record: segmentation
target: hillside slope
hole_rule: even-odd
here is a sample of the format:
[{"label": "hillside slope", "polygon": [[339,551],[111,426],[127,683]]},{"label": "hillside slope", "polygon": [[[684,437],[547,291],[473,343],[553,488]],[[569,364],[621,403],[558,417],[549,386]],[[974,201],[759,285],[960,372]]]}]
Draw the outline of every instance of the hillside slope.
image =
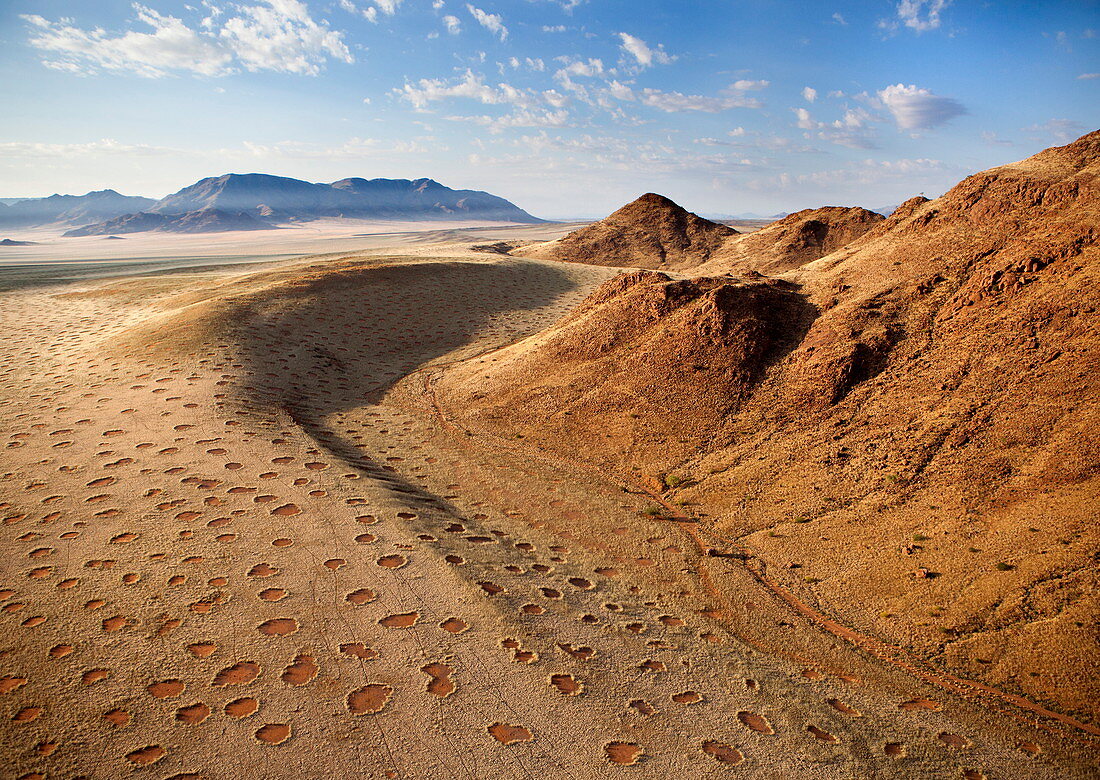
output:
[{"label": "hillside slope", "polygon": [[753,271],[772,274],[791,270],[844,247],[885,219],[881,214],[857,207],[827,207],[803,210],[787,216],[755,232],[743,235],[726,243],[707,264],[697,269],[700,274]]},{"label": "hillside slope", "polygon": [[610,281],[569,319],[478,364],[452,369],[439,383],[441,402],[470,428],[523,438],[544,448],[613,470],[630,480],[678,486],[667,495],[693,508],[714,531],[748,546],[776,579],[866,633],[906,646],[950,670],[1095,719],[1100,689],[1094,674],[1100,561],[1100,251],[1100,136],[1098,132],[1023,161],[970,176],[937,200],[913,199],[846,247],[785,275],[792,288],[758,278],[678,281],[637,274]]}]

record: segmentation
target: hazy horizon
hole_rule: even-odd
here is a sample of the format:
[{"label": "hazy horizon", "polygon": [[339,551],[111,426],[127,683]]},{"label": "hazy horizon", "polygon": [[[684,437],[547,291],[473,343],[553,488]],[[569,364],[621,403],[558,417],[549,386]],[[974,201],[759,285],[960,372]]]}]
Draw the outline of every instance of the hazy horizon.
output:
[{"label": "hazy horizon", "polygon": [[160,198],[205,177],[231,172],[264,173],[324,183],[342,178],[431,178],[455,189],[484,189],[546,219],[603,215],[645,191],[660,191],[695,212],[772,214],[827,204],[882,207],[918,194],[939,195],[969,173],[1027,157],[1042,148],[1067,142],[1098,125],[1097,2],[1054,2],[1036,8],[931,0],[847,2],[811,7],[785,2],[706,3],[687,14],[675,3],[566,0],[464,3],[453,0],[253,0],[239,4],[157,0],[144,4],[113,1],[77,9],[59,0],[21,0],[0,11],[0,67],[9,114],[0,127],[0,196],[11,199],[104,190]]}]

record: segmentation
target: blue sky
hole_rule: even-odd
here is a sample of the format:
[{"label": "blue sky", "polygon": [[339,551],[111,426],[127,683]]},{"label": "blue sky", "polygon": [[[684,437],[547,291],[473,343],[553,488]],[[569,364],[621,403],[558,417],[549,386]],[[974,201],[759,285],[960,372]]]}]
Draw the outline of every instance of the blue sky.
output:
[{"label": "blue sky", "polygon": [[634,0],[169,0],[73,2],[69,0],[4,0],[0,16],[0,197],[33,196],[105,188],[158,198],[209,174],[258,171],[326,182],[347,176],[432,177],[450,186],[487,189],[545,217],[601,216],[645,191],[658,191],[701,213],[777,212],[828,204],[885,206],[920,192],[935,196],[969,173],[1026,156],[1100,127],[1100,1],[982,2],[975,0],[876,0],[841,2]]}]

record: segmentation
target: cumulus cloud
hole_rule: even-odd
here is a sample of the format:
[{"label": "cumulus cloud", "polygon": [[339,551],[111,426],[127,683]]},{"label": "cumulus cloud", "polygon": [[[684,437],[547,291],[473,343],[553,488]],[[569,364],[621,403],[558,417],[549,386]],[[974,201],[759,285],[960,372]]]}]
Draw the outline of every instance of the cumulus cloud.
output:
[{"label": "cumulus cloud", "polygon": [[501,15],[489,13],[468,3],[467,8],[469,12],[478,23],[483,27],[499,37],[501,41],[505,41],[508,35],[508,30],[504,23]]},{"label": "cumulus cloud", "polygon": [[912,85],[904,85],[899,83],[881,90],[876,94],[885,107],[893,116],[899,128],[905,130],[921,130],[930,129],[943,124],[953,118],[966,113],[966,108],[953,99],[936,95],[929,90]]},{"label": "cumulus cloud", "polygon": [[459,19],[452,15],[446,15],[442,17],[442,19],[448,33],[454,35],[460,34],[461,29],[461,23]]},{"label": "cumulus cloud", "polygon": [[176,17],[161,14],[139,3],[134,5],[137,20],[150,28],[151,32],[129,31],[117,36],[99,28],[87,30],[76,27],[69,18],[54,22],[37,15],[22,16],[31,26],[30,45],[52,56],[44,62],[48,67],[73,72],[94,73],[100,70],[131,73],[150,78],[162,77],[174,72],[185,72],[205,76],[220,76],[243,69],[251,71],[267,70],[316,76],[329,58],[349,63],[354,59],[344,42],[342,33],[314,20],[305,5],[297,0],[265,0],[263,5],[236,7],[236,14],[219,21],[219,13],[211,13],[196,30]]},{"label": "cumulus cloud", "polygon": [[807,86],[803,88],[801,93],[803,97],[807,102],[812,103],[816,101],[817,95],[817,90],[811,87]]},{"label": "cumulus cloud", "polygon": [[941,12],[950,5],[952,0],[901,0],[897,7],[897,18],[905,26],[918,32],[923,32],[939,28],[941,24]]},{"label": "cumulus cloud", "polygon": [[656,64],[669,64],[677,58],[665,52],[662,44],[658,44],[656,48],[652,48],[643,40],[624,32],[620,32],[617,36],[621,39],[620,49],[634,60],[637,66],[644,69]]}]

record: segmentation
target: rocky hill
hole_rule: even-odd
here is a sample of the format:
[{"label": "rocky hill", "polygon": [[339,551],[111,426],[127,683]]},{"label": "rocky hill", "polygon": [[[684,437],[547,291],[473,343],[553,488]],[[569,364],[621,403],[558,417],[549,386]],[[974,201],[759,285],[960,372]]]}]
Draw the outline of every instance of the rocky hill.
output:
[{"label": "rocky hill", "polygon": [[791,270],[844,247],[885,219],[882,215],[859,207],[822,207],[793,213],[755,232],[743,235],[726,243],[699,272],[708,274],[751,270],[772,274]]},{"label": "rocky hill", "polygon": [[[1100,131],[1065,146],[969,177],[937,200],[911,199],[845,247],[783,275],[789,285],[746,272],[742,278],[673,280],[664,275],[633,273],[609,282],[570,318],[477,364],[451,369],[438,384],[441,403],[467,428],[524,439],[564,457],[588,461],[632,480],[663,486],[715,533],[746,546],[768,572],[811,603],[822,603],[859,630],[908,647],[945,668],[1094,720],[1100,715],[1100,684],[1095,676],[1095,619],[1100,606],[1100,263]],[[629,258],[641,226],[631,219],[617,238],[609,219],[580,247],[625,247],[622,254],[579,253],[574,259]]]},{"label": "rocky hill", "polygon": [[738,235],[736,230],[705,219],[684,209],[669,199],[649,192],[604,219],[579,229],[558,240],[529,247],[522,251],[525,256],[591,264],[652,269],[682,269],[703,264],[731,237]]}]

